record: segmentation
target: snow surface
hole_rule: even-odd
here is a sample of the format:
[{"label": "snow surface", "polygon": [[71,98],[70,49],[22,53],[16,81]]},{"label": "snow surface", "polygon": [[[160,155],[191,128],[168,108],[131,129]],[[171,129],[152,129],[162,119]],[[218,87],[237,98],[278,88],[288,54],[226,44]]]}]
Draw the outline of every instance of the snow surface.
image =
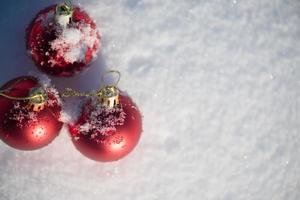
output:
[{"label": "snow surface", "polygon": [[[70,87],[85,91],[98,88],[101,81],[101,72],[108,68],[115,68],[123,72],[120,87],[130,94],[144,115],[143,122],[144,131],[139,145],[129,156],[117,162],[109,163],[97,163],[82,156],[73,146],[65,128],[54,142],[41,150],[30,152],[18,151],[0,143],[0,199],[47,200],[73,199],[78,200],[120,199],[127,200],[170,200],[296,200],[300,199],[300,55],[300,0],[185,0],[102,0],[96,1],[80,0],[79,2],[95,19],[102,35],[102,53],[87,72],[71,78],[53,78],[54,83],[61,89]],[[17,76],[28,74],[28,70],[36,70],[31,60],[27,57],[24,38],[26,26],[39,10],[53,3],[49,0],[33,0],[29,1],[11,0],[6,2],[2,1],[0,23],[1,28],[0,47],[1,59],[0,78],[1,84]]]}]

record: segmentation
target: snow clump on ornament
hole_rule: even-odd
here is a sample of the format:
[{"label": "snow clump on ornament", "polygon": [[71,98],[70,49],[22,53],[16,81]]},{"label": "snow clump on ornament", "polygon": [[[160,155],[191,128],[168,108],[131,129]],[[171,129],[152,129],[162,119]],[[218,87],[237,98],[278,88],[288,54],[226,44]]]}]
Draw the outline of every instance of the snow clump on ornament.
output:
[{"label": "snow clump on ornament", "polygon": [[100,46],[100,35],[95,23],[89,16],[89,15],[78,7],[73,7],[73,5],[62,3],[64,4],[53,5],[39,12],[27,29],[27,47],[28,51],[36,65],[43,71],[51,75],[62,76],[71,76],[81,71],[89,65],[97,56]]}]

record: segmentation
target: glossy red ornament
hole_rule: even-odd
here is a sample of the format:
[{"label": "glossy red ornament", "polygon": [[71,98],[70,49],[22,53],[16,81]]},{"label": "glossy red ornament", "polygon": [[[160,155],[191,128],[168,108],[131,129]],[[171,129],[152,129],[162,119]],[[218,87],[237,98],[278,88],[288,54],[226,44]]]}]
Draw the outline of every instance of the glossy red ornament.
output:
[{"label": "glossy red ornament", "polygon": [[[95,108],[89,100],[84,106],[82,113],[78,121],[74,124],[69,125],[69,129],[71,134],[72,140],[76,148],[85,156],[96,161],[108,162],[117,160],[122,158],[131,152],[137,144],[140,138],[142,130],[142,122],[141,115],[137,107],[132,101],[130,97],[123,95],[119,95],[120,104],[117,110],[108,110],[112,108],[102,108],[107,110],[98,115],[95,115]],[[91,122],[95,119],[99,121]],[[114,121],[113,118],[117,118]]]},{"label": "glossy red ornament", "polygon": [[95,58],[100,47],[100,36],[98,31],[96,25],[86,12],[77,7],[73,8],[73,13],[69,23],[65,26],[61,25],[56,18],[56,5],[53,5],[40,11],[27,28],[27,47],[28,51],[36,65],[43,71],[48,74],[58,76],[71,76],[78,72],[79,72],[88,67],[88,64]]},{"label": "glossy red ornament", "polygon": [[[38,149],[47,145],[58,135],[63,124],[58,119],[60,116],[61,107],[57,95],[56,90],[50,87],[44,89],[48,97],[44,109],[38,112],[34,111],[28,107],[28,101],[12,100],[2,96],[0,96],[0,137],[3,142],[14,148],[22,150],[31,150]],[[11,80],[1,87],[0,90],[3,94],[15,97],[26,97],[32,89],[41,87],[37,78],[29,76],[24,76]]]}]

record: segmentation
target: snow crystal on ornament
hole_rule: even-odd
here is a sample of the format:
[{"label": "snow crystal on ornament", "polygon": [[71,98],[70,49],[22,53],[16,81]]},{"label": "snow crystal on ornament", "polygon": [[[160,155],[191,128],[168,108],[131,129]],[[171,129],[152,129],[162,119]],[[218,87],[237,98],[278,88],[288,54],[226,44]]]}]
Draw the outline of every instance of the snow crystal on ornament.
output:
[{"label": "snow crystal on ornament", "polygon": [[[75,6],[73,11],[74,11],[72,16],[60,16],[60,14],[56,12],[56,6],[54,5],[41,11],[32,23],[28,26],[27,33],[27,48],[29,51],[30,55],[37,66],[42,70],[52,75],[63,76],[70,76],[87,68],[90,63],[95,60],[100,48],[100,35],[96,25],[88,15],[86,12]],[[61,24],[58,19],[61,18],[67,18],[66,24]]]},{"label": "snow crystal on ornament", "polygon": [[[80,22],[76,23],[73,22],[69,27],[62,28],[62,31],[58,31],[58,35],[56,39],[51,42],[50,43],[51,49],[57,52],[57,56],[60,57],[64,58],[65,61],[69,63],[80,62],[85,62],[85,58],[88,48],[92,49],[95,43],[97,43],[98,38],[97,33],[97,31],[92,28],[89,24],[79,23]],[[58,28],[58,30],[60,30],[61,27]]]},{"label": "snow crystal on ornament", "polygon": [[90,136],[90,139],[94,140],[98,142],[102,142],[101,139],[105,136],[109,136],[113,134],[116,130],[116,126],[120,126],[124,124],[126,116],[126,114],[121,106],[113,108],[106,107],[101,105],[96,101],[98,100],[93,100],[91,103],[86,105],[83,112],[86,116],[86,118],[85,123],[79,126],[78,129],[81,134]]},{"label": "snow crystal on ornament", "polygon": [[48,87],[43,89],[45,90],[47,94],[51,94],[54,98],[49,99],[51,98],[49,98],[47,101],[47,105],[50,107],[54,107],[52,106],[60,105],[61,107],[62,103],[62,102],[60,98],[59,93],[56,88],[52,87]]},{"label": "snow crystal on ornament", "polygon": [[16,123],[17,127],[21,128],[29,126],[29,125],[37,122],[37,112],[32,111],[27,107],[23,105],[18,101],[14,101],[13,106],[9,113],[9,119],[16,121]]},{"label": "snow crystal on ornament", "polygon": [[[21,128],[30,126],[32,124],[38,122],[38,112],[32,110],[32,108],[28,107],[28,102],[13,101],[13,107],[10,109],[9,114],[9,119],[10,119],[16,122],[17,127]],[[61,100],[60,100],[58,91],[55,88],[51,87],[44,87],[44,85],[42,85],[43,89],[45,90],[48,95],[48,98],[46,102],[46,106],[49,108],[57,106],[62,104]],[[50,86],[50,83],[48,83],[48,86]],[[46,81],[46,79],[43,80]]]}]

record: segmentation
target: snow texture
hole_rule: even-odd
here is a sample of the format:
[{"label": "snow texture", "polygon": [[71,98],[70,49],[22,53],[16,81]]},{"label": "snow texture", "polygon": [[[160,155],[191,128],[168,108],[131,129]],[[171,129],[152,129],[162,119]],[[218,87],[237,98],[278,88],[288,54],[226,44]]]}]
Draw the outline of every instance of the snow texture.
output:
[{"label": "snow texture", "polygon": [[[102,35],[102,53],[87,72],[71,78],[53,78],[54,82],[60,90],[69,87],[84,91],[99,88],[102,72],[109,68],[116,68],[122,72],[120,88],[127,91],[139,107],[143,114],[143,133],[139,144],[130,155],[119,161],[111,163],[98,163],[84,157],[74,148],[65,127],[55,141],[41,150],[30,152],[17,151],[2,143],[0,145],[0,199],[11,200],[59,200],[63,199],[86,200],[157,200],[271,200],[300,200],[300,55],[300,0],[185,0],[104,0],[98,1],[80,0],[81,5],[96,21]],[[24,38],[26,27],[38,11],[55,2],[48,0],[34,0],[28,1],[13,0],[2,2],[0,24],[1,28],[0,47],[1,58],[0,81],[3,83],[19,75],[26,75],[29,70],[36,70],[31,59],[27,57]],[[74,109],[79,109],[80,103]]]}]

